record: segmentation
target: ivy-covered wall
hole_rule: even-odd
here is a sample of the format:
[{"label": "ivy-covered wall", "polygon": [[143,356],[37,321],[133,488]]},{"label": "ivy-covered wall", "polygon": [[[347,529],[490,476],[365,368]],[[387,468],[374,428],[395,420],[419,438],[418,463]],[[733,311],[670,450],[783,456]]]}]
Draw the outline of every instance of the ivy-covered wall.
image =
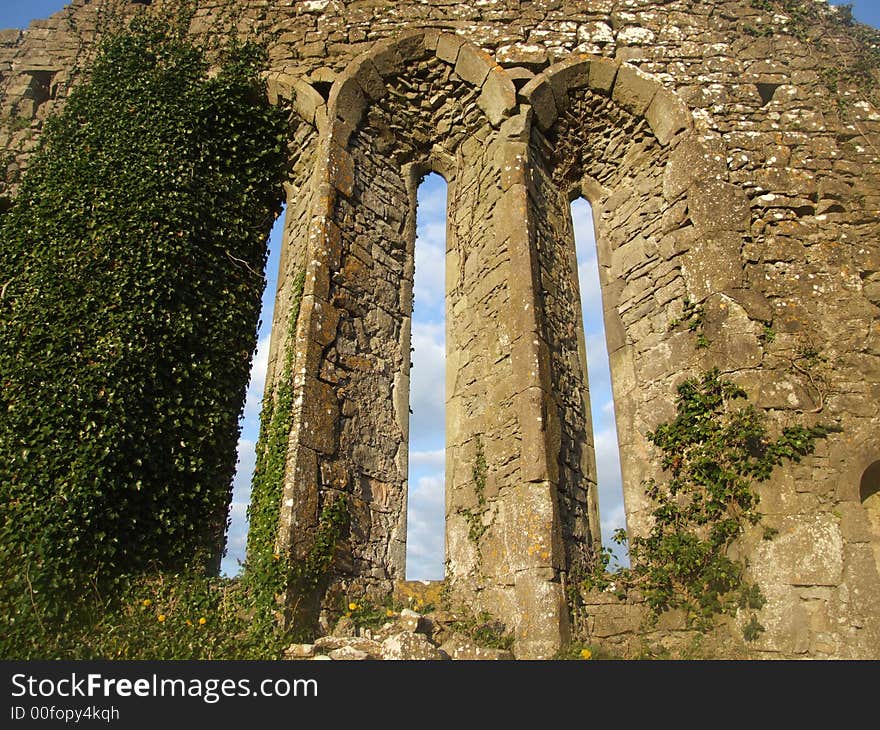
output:
[{"label": "ivy-covered wall", "polygon": [[122,574],[155,570],[213,572],[219,566],[236,457],[238,425],[255,345],[269,228],[280,211],[286,162],[287,113],[269,103],[260,73],[266,54],[257,44],[230,42],[212,61],[184,35],[188,22],[178,25],[138,16],[127,29],[106,38],[86,82],[72,92],[61,114],[47,122],[38,151],[8,211],[0,219],[0,491],[0,632],[3,643],[20,644],[29,627],[45,628],[81,605],[84,594],[108,595]]}]

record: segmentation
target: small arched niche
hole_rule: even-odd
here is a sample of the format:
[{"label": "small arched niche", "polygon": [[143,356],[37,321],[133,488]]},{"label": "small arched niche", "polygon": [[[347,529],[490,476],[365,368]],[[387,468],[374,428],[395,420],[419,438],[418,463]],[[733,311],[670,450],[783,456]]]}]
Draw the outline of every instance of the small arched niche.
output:
[{"label": "small arched niche", "polygon": [[861,503],[866,510],[872,534],[872,544],[878,571],[880,573],[880,459],[868,466],[863,473],[860,482],[859,495]]}]

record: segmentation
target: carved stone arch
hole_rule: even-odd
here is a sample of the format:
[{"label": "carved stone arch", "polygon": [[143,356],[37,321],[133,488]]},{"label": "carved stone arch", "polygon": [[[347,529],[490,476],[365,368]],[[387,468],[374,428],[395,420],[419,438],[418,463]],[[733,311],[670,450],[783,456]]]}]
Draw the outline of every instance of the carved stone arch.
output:
[{"label": "carved stone arch", "polygon": [[297,212],[287,218],[288,280],[299,267],[306,271],[302,303],[294,335],[295,404],[282,506],[279,548],[302,561],[313,547],[323,505],[345,496],[351,531],[338,553],[322,599],[325,605],[337,604],[341,593],[382,600],[404,576],[408,413],[409,323],[412,301],[416,191],[421,176],[430,169],[442,173],[449,184],[447,252],[447,594],[455,606],[489,611],[518,636],[517,656],[550,656],[559,648],[567,615],[559,572],[562,565],[557,513],[550,483],[534,477],[535,463],[548,461],[543,444],[533,443],[525,432],[542,428],[543,402],[531,386],[531,365],[522,346],[532,335],[522,331],[519,252],[509,246],[510,232],[525,229],[525,208],[511,207],[508,139],[521,125],[514,84],[490,56],[452,34],[421,31],[380,42],[349,65],[334,82],[324,110],[310,90],[301,88],[301,115],[319,131],[318,152],[310,182],[300,188]]},{"label": "carved stone arch", "polygon": [[870,541],[873,551],[878,572],[880,574],[880,457],[871,463],[863,472],[859,481],[859,492],[860,502],[867,516],[870,533]]},{"label": "carved stone arch", "polygon": [[840,455],[842,466],[839,471],[840,477],[837,483],[836,494],[836,501],[841,523],[841,531],[852,550],[872,554],[873,564],[880,576],[880,444],[876,437],[871,437],[859,443]]},{"label": "carved stone arch", "polygon": [[[585,512],[591,526],[593,546],[599,535],[593,445],[579,297],[569,202],[584,196],[593,206],[606,332],[615,402],[628,533],[643,534],[647,530],[650,506],[641,484],[652,473],[646,432],[671,413],[672,382],[689,373],[696,361],[691,334],[670,332],[667,324],[680,313],[683,300],[706,304],[723,295],[722,307],[737,306],[731,291],[741,284],[743,267],[738,257],[749,209],[745,195],[727,182],[726,159],[696,130],[690,110],[673,91],[631,65],[599,57],[580,55],[554,65],[532,79],[519,93],[532,110],[529,149],[533,205],[530,210],[537,240],[536,289],[556,293],[536,302],[548,354],[548,382],[554,383],[553,402],[560,425],[559,489],[567,566],[577,572],[591,559],[582,526]],[[730,208],[741,213],[718,221],[709,212],[713,195],[735,202]],[[703,266],[713,261],[713,281],[728,277],[731,292],[707,289]],[[589,499],[577,500],[583,484]]]}]

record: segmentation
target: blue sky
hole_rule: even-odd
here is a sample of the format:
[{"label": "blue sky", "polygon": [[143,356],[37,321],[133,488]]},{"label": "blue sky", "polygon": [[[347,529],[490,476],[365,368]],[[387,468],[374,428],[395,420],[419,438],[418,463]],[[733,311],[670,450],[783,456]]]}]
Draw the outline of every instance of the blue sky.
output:
[{"label": "blue sky", "polygon": [[[408,577],[423,579],[443,578],[444,461],[445,363],[444,273],[445,239],[445,184],[440,177],[432,174],[420,188],[417,227],[415,301],[412,336],[414,350],[411,387],[410,466]],[[578,253],[578,265],[583,304],[599,482],[602,531],[606,544],[614,528],[624,526],[613,412],[601,318],[593,314],[601,304],[589,206],[578,200],[572,210]],[[227,553],[222,566],[223,573],[234,575],[243,556],[247,530],[246,517],[266,362],[283,216],[277,222],[269,241],[270,256],[257,349],[242,420],[242,433],[238,448],[239,466],[235,481]],[[65,0],[0,0],[0,28],[25,28],[32,19],[47,17],[67,5]],[[856,0],[852,3],[855,18],[880,28],[880,0]],[[831,5],[849,4],[838,0],[832,0]]]}]

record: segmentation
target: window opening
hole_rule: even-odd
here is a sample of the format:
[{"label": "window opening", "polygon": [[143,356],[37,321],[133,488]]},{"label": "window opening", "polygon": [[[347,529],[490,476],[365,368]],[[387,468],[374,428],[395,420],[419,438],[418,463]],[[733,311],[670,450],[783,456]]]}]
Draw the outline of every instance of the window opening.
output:
[{"label": "window opening", "polygon": [[446,392],[445,361],[446,291],[445,284],[447,183],[440,175],[431,172],[418,187],[411,338],[410,407],[408,469],[406,580],[443,580],[445,572],[445,432]]},{"label": "window opening", "polygon": [[265,272],[266,282],[263,293],[258,331],[258,344],[253,359],[243,412],[239,420],[241,430],[237,448],[238,459],[233,484],[233,492],[227,520],[226,549],[221,565],[220,574],[226,577],[234,577],[239,574],[245,557],[248,527],[247,511],[250,503],[252,478],[256,459],[255,449],[260,427],[260,413],[267,369],[271,329],[277,285],[281,245],[286,207],[285,205],[272,227],[268,241],[268,255]]},{"label": "window opening", "polygon": [[577,271],[582,311],[593,434],[597,473],[600,525],[603,547],[611,549],[621,567],[630,565],[626,548],[613,542],[614,531],[626,528],[619,450],[602,300],[592,209],[586,199],[578,198],[571,203],[571,211],[577,260]]}]

